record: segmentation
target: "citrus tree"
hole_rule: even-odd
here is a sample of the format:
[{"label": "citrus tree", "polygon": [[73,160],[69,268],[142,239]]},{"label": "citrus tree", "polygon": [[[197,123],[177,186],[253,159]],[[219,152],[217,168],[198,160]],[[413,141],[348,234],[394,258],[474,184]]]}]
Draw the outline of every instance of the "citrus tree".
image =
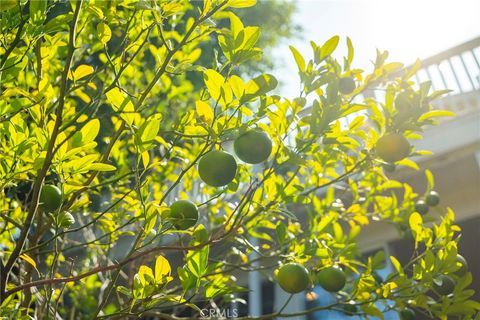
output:
[{"label": "citrus tree", "polygon": [[[445,319],[451,315],[473,319],[480,305],[473,301],[467,262],[456,252],[460,229],[454,223],[454,212],[440,204],[431,172],[425,171],[429,190],[419,195],[408,184],[388,178],[385,173],[398,166],[419,169],[410,156],[429,154],[413,148],[408,140],[420,138],[423,126],[434,124],[434,118],[450,114],[432,108],[431,102],[445,92],[431,92],[428,81],[417,86],[409,80],[420,64],[406,70],[400,63],[386,62],[388,53],[379,51],[371,73],[353,67],[354,48],[346,38],[347,56],[338,62],[333,56],[339,42],[337,35],[321,44],[312,42],[312,59],[305,59],[295,48],[291,48],[299,73],[299,91],[297,97],[282,97],[273,94],[278,82],[270,73],[249,77],[238,73],[239,66],[261,58],[262,50],[255,46],[261,29],[245,25],[232,11],[255,5],[254,0],[156,1],[1,1],[0,93],[0,240],[0,316],[11,319],[69,318],[73,319],[158,317],[172,320],[187,310],[195,318],[206,305],[223,308],[248,289],[238,278],[258,269],[289,294],[307,291],[318,284],[335,297],[335,303],[306,310],[299,314],[330,309],[363,316],[383,318],[384,311],[395,310],[406,320],[418,315]],[[380,252],[365,259],[356,239],[371,223],[390,223],[414,239],[415,247],[409,262],[403,265],[394,257]],[[215,40],[222,51],[204,53],[199,47]],[[391,262],[394,272],[382,279],[376,271]],[[287,316],[283,308],[259,318]],[[204,82],[196,85],[188,80],[191,75],[201,76]],[[371,89],[383,92],[383,99],[374,98]]]}]

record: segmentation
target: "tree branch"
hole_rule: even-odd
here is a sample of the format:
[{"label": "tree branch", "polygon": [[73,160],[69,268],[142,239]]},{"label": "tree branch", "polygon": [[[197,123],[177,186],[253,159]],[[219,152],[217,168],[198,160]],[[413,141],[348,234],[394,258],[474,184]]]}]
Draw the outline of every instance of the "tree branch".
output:
[{"label": "tree branch", "polygon": [[56,111],[56,117],[54,126],[48,146],[44,163],[38,175],[34,185],[31,205],[19,238],[13,251],[3,269],[0,280],[0,299],[2,302],[5,297],[5,290],[8,279],[8,276],[13,266],[17,260],[25,243],[31,225],[38,208],[40,192],[44,179],[47,173],[54,155],[54,147],[57,136],[59,132],[59,128],[62,122],[62,115],[65,102],[65,97],[67,86],[68,74],[73,58],[73,54],[75,49],[76,27],[83,0],[79,0],[72,20],[70,28],[68,50],[65,67],[62,74],[59,101]]}]

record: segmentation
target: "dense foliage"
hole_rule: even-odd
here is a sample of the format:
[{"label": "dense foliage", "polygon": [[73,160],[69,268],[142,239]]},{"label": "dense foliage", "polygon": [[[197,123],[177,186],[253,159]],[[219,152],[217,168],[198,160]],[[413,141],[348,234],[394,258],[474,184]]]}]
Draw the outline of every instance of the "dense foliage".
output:
[{"label": "dense foliage", "polygon": [[[202,7],[187,1],[1,1],[0,72],[0,269],[0,316],[10,319],[141,317],[148,316],[171,319],[189,310],[195,318],[206,305],[222,308],[247,289],[236,278],[260,268],[289,293],[300,292],[318,283],[338,299],[335,304],[304,310],[304,314],[328,308],[381,319],[385,310],[397,310],[404,318],[413,313],[444,319],[453,314],[472,319],[480,307],[468,287],[472,279],[465,261],[456,255],[460,229],[454,223],[454,212],[436,200],[433,175],[425,171],[429,186],[426,194],[417,194],[408,184],[388,178],[384,171],[400,166],[419,170],[410,156],[429,154],[412,148],[407,139],[419,139],[424,126],[434,124],[433,118],[450,114],[432,108],[431,102],[445,92],[430,92],[429,82],[416,86],[409,79],[420,65],[405,70],[400,63],[386,62],[388,53],[379,51],[371,73],[353,68],[354,48],[347,38],[348,55],[338,62],[333,56],[340,39],[336,36],[322,44],[312,43],[312,60],[307,60],[292,46],[300,77],[298,97],[281,97],[272,94],[278,83],[272,74],[260,74],[252,77],[239,74],[239,66],[261,59],[262,49],[256,46],[261,29],[245,25],[235,13],[256,4],[254,0],[205,0]],[[410,261],[402,266],[394,256],[386,256],[382,251],[365,259],[357,242],[358,236],[374,223],[388,223],[414,238],[415,248]],[[394,272],[382,280],[375,272],[388,262],[394,266]],[[218,41],[221,53],[200,49],[213,40]],[[370,90],[382,90],[384,99],[373,98]],[[280,309],[262,319],[280,316]],[[203,83],[189,80],[201,76]]]}]

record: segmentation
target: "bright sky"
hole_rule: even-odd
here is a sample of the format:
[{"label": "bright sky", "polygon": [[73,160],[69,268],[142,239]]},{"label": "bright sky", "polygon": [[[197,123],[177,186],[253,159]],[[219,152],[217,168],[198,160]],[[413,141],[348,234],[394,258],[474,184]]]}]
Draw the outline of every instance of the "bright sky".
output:
[{"label": "bright sky", "polygon": [[[328,0],[298,0],[298,11],[294,18],[304,29],[303,38],[289,40],[287,44],[292,44],[304,55],[311,55],[310,39],[320,44],[335,34],[341,35],[342,39],[338,50],[342,55],[346,52],[345,37],[348,36],[352,39],[355,49],[354,67],[370,70],[371,65],[370,61],[375,59],[375,49],[389,50],[391,61],[398,61],[408,64],[414,62],[417,57],[425,58],[480,35],[480,0]],[[298,94],[298,77],[294,77],[297,71],[296,66],[286,43],[281,45],[278,52],[279,58],[284,61],[283,68],[274,71],[284,84],[280,92],[290,97]]]}]

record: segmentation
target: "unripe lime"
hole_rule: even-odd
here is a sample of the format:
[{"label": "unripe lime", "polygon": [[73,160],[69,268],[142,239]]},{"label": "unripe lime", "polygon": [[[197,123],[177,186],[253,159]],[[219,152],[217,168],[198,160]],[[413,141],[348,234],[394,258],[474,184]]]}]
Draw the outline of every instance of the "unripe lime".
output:
[{"label": "unripe lime", "polygon": [[462,277],[468,272],[468,264],[466,260],[462,255],[458,254],[457,253],[456,262],[457,266],[459,266],[459,268],[455,273],[457,276]]},{"label": "unripe lime", "polygon": [[320,270],[317,276],[317,280],[320,286],[324,289],[330,292],[337,292],[343,289],[346,283],[346,276],[343,270],[337,266],[333,266]]},{"label": "unripe lime", "polygon": [[264,131],[258,130],[250,130],[243,134],[238,137],[234,142],[234,146],[235,154],[243,161],[250,164],[257,164],[266,161],[270,155],[272,150],[272,142],[269,137]]},{"label": "unripe lime", "polygon": [[401,311],[400,312],[400,320],[415,320],[416,318],[415,310],[414,312],[411,308],[407,308]]},{"label": "unripe lime", "polygon": [[436,206],[439,204],[440,200],[439,194],[435,191],[431,190],[426,197],[426,202],[428,206]]},{"label": "unripe lime", "polygon": [[415,204],[415,211],[416,211],[422,215],[424,215],[428,213],[429,209],[428,205],[426,204],[424,200],[418,200]]},{"label": "unripe lime", "polygon": [[39,203],[42,208],[47,212],[53,212],[57,211],[60,207],[62,203],[62,195],[61,190],[57,187],[53,185],[44,185],[41,190],[40,194]]},{"label": "unripe lime", "polygon": [[376,144],[376,151],[378,156],[382,159],[387,162],[395,162],[403,159],[409,155],[410,151],[410,145],[407,139],[403,135],[396,133],[391,133],[385,135],[378,140]]},{"label": "unripe lime", "polygon": [[198,209],[196,205],[190,201],[186,200],[180,200],[173,203],[170,207],[170,217],[171,221],[177,229],[185,230],[195,225],[199,217],[198,213]]},{"label": "unripe lime", "polygon": [[306,268],[301,265],[297,263],[287,263],[279,268],[277,276],[278,282],[281,288],[285,291],[289,293],[298,293],[303,291],[307,289],[310,283],[309,274]]},{"label": "unripe lime", "polygon": [[437,277],[436,277],[433,282],[433,287],[434,291],[440,295],[444,295],[443,296],[451,294],[454,290],[455,286],[456,285],[454,280],[449,276],[445,275],[441,275]]},{"label": "unripe lime", "polygon": [[237,164],[233,156],[223,151],[212,151],[202,156],[199,162],[198,169],[200,177],[206,184],[216,187],[224,186],[230,183],[235,177],[237,169]]},{"label": "unripe lime", "polygon": [[58,216],[57,221],[58,227],[63,228],[68,228],[74,224],[75,222],[75,218],[68,212],[61,212]]},{"label": "unripe lime", "polygon": [[351,77],[343,77],[339,79],[339,91],[343,94],[349,94],[353,92],[355,90],[356,86],[354,79]]}]

